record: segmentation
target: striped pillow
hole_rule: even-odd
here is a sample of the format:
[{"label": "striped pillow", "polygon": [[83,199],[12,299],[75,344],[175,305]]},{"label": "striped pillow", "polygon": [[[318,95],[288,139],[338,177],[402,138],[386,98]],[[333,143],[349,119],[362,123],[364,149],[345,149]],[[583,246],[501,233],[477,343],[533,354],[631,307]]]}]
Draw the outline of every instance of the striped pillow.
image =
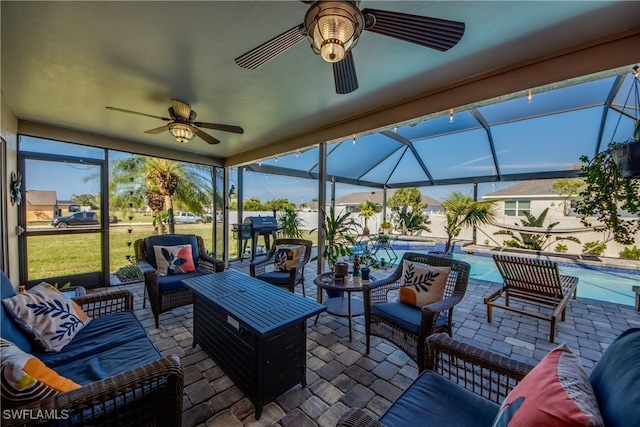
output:
[{"label": "striped pillow", "polygon": [[3,407],[13,407],[40,400],[54,395],[58,393],[80,388],[79,384],[59,375],[54,371],[46,366],[37,358],[23,351],[11,342],[0,338],[0,395]]}]

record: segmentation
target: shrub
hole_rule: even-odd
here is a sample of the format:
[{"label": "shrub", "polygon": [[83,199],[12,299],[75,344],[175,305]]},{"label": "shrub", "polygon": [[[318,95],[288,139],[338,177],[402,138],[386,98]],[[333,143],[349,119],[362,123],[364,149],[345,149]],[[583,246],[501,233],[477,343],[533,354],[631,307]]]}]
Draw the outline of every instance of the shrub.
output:
[{"label": "shrub", "polygon": [[631,247],[633,248],[626,247],[620,252],[619,253],[620,258],[636,260],[640,260],[640,249],[635,246]]},{"label": "shrub", "polygon": [[563,244],[557,244],[554,250],[555,252],[562,253],[566,253],[568,250],[568,246]]},{"label": "shrub", "polygon": [[603,254],[606,249],[606,244],[601,242],[598,240],[590,242],[586,242],[583,246],[583,253],[589,255],[599,256]]}]

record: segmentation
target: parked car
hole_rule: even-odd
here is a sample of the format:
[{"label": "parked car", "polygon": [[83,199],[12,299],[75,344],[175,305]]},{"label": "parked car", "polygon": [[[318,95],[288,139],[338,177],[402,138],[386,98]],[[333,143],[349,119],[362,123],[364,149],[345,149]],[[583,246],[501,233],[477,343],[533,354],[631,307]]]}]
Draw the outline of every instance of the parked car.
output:
[{"label": "parked car", "polygon": [[190,212],[180,212],[176,215],[174,215],[174,223],[191,224],[199,224],[204,222],[203,218],[200,217]]},{"label": "parked car", "polygon": [[89,226],[100,225],[97,217],[96,212],[84,211],[86,212],[76,212],[70,215],[54,218],[51,223],[52,226],[58,228],[66,228],[70,226]]}]

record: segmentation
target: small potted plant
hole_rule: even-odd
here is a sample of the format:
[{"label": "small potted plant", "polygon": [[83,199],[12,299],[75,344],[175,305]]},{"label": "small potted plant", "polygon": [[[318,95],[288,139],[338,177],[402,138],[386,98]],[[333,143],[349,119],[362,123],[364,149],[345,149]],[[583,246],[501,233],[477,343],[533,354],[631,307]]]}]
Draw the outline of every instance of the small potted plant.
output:
[{"label": "small potted plant", "polygon": [[370,280],[370,274],[371,268],[378,269],[380,266],[377,259],[369,253],[366,253],[360,257],[360,261],[361,265],[360,270],[362,280]]}]

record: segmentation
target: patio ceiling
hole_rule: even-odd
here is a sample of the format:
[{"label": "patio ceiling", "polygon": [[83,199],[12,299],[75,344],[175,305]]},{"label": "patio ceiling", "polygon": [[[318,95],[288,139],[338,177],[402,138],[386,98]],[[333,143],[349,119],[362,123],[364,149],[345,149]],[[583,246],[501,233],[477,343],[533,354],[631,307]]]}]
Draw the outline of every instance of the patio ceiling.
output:
[{"label": "patio ceiling", "polygon": [[[349,155],[348,143],[331,147],[330,173],[362,181],[399,185],[406,165],[418,173],[407,177],[410,186],[415,182],[437,183],[470,175],[468,166],[460,176],[438,170],[455,159],[450,152],[440,161],[424,155],[445,140],[419,125],[408,127],[414,119],[513,92],[624,66],[638,60],[640,2],[618,1],[386,1],[364,0],[360,6],[465,22],[465,33],[459,43],[447,52],[440,52],[366,31],[353,51],[359,82],[358,90],[346,95],[335,94],[330,65],[311,52],[307,42],[301,42],[255,71],[238,67],[233,59],[302,21],[308,5],[301,1],[1,1],[2,100],[18,120],[18,132],[79,143],[113,147],[143,154],[157,155],[217,165],[234,166],[327,141],[339,142],[358,134],[358,148],[383,135],[363,135],[403,122],[394,135],[383,137],[388,180],[374,178],[370,170],[378,161],[340,163],[336,157]],[[210,131],[222,143],[211,146],[198,138],[181,145],[166,132],[156,135],[142,132],[163,124],[158,119],[106,110],[110,106],[166,117],[170,98],[188,102],[198,114],[198,120],[243,126],[244,134]],[[476,149],[480,176],[514,174],[502,160],[503,150],[495,133],[512,125],[492,126],[496,144],[493,154],[486,144]],[[487,133],[470,111],[456,112],[453,130],[469,125],[469,132]],[[531,106],[536,109],[540,98],[537,93]],[[448,122],[446,116],[440,125],[445,133]],[[312,163],[299,170],[313,172]],[[352,175],[340,171],[346,168],[354,168]],[[499,162],[485,160],[495,154]]]},{"label": "patio ceiling", "polygon": [[[592,156],[613,141],[622,142],[629,138],[639,114],[635,99],[638,95],[631,65],[622,69],[539,88],[421,118],[368,133],[330,142],[328,146],[327,175],[337,182],[374,187],[394,188],[548,178],[574,177],[580,169],[580,156]],[[319,171],[317,147],[261,160],[244,166],[249,171],[316,179]]]}]

